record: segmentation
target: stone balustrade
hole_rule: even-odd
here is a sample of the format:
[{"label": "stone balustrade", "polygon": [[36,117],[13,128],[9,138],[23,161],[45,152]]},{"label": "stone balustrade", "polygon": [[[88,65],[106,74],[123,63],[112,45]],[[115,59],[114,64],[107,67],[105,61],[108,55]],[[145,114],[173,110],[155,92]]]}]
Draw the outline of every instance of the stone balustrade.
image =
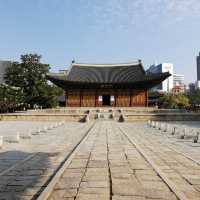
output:
[{"label": "stone balustrade", "polygon": [[172,135],[177,136],[177,138],[182,139],[193,139],[191,140],[195,143],[199,142],[199,138],[200,130],[199,128],[190,127],[185,125],[177,124],[172,124],[167,122],[157,121],[149,120],[147,123],[149,127],[151,127],[160,130],[160,131],[168,133]]},{"label": "stone balustrade", "polygon": [[57,122],[53,124],[45,125],[39,128],[26,130],[22,131],[19,131],[15,133],[14,130],[11,132],[6,133],[8,134],[0,135],[0,148],[2,148],[4,142],[9,143],[20,143],[20,140],[23,139],[32,139],[34,135],[35,136],[48,133],[50,131],[56,128],[58,128],[64,125],[65,122],[64,121],[58,122]]}]

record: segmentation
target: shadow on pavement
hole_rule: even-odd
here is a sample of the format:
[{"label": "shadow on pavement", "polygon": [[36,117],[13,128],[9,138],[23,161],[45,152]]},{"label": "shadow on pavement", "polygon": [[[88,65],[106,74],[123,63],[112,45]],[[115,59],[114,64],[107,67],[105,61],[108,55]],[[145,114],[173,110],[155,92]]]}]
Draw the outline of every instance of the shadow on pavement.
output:
[{"label": "shadow on pavement", "polygon": [[[6,152],[0,153],[0,173],[14,165],[18,162],[20,162],[20,164],[14,168],[8,171],[4,174],[0,175],[0,200],[9,200],[36,199],[37,195],[46,185],[49,179],[55,171],[56,167],[52,162],[59,153],[48,153],[38,152],[33,154],[25,152],[17,151],[8,151]],[[28,157],[30,158],[23,163],[18,160],[22,160],[27,158]]]}]

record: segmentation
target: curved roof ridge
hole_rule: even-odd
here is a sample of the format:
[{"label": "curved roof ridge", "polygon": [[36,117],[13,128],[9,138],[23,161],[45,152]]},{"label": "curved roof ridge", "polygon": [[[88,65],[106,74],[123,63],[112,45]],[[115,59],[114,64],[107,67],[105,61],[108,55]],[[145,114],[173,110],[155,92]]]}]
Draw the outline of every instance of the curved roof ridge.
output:
[{"label": "curved roof ridge", "polygon": [[135,60],[135,61],[124,63],[72,63],[71,66],[75,66],[86,67],[116,67],[121,66],[119,67],[126,66],[138,65],[142,64],[141,60]]}]

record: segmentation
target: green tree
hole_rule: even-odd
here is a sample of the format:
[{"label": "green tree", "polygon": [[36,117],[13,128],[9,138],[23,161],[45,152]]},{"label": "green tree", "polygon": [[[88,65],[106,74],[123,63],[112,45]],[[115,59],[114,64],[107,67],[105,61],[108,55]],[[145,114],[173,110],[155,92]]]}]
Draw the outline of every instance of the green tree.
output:
[{"label": "green tree", "polygon": [[194,94],[190,95],[190,102],[193,107],[199,106],[200,104],[200,89],[196,89],[193,93]]},{"label": "green tree", "polygon": [[21,102],[24,102],[24,98],[23,93],[20,88],[12,87],[8,85],[4,84],[1,84],[0,87],[0,112],[12,112],[16,110],[19,110],[25,107],[25,105]]},{"label": "green tree", "polygon": [[187,96],[182,94],[175,94],[177,95],[169,94],[165,94],[165,95],[159,98],[159,105],[164,108],[172,109],[183,108],[187,108],[189,105],[189,100]]},{"label": "green tree", "polygon": [[175,96],[175,100],[178,108],[187,108],[189,105],[189,99],[186,95],[180,94],[176,95]]},{"label": "green tree", "polygon": [[163,96],[159,98],[158,103],[160,107],[167,108],[176,108],[176,103],[173,97],[171,96],[173,95],[166,94],[164,95]]},{"label": "green tree", "polygon": [[49,71],[50,68],[48,64],[43,64],[40,62],[41,58],[41,56],[36,54],[27,54],[21,56],[21,63],[18,62],[14,62],[11,67],[8,68],[6,72],[5,77],[6,82],[8,85],[18,87],[22,91],[24,98],[24,103],[32,108],[36,105],[41,106],[44,108],[51,107],[57,105],[57,102],[55,90],[53,86],[49,85],[47,79],[46,80],[46,75]]}]

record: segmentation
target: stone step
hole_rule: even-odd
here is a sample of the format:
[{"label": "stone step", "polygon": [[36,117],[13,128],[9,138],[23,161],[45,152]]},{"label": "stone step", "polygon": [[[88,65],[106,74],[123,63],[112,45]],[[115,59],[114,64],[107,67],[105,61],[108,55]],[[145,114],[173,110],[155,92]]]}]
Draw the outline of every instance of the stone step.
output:
[{"label": "stone step", "polygon": [[11,135],[3,136],[3,141],[10,143],[19,143],[20,139],[20,137],[19,133],[14,134],[16,135]]},{"label": "stone step", "polygon": [[35,130],[32,130],[31,133],[33,135],[38,135],[42,134],[41,131],[41,129],[39,128]]},{"label": "stone step", "polygon": [[32,137],[32,135],[30,131],[27,133],[20,133],[20,138],[23,139],[31,139]]}]

